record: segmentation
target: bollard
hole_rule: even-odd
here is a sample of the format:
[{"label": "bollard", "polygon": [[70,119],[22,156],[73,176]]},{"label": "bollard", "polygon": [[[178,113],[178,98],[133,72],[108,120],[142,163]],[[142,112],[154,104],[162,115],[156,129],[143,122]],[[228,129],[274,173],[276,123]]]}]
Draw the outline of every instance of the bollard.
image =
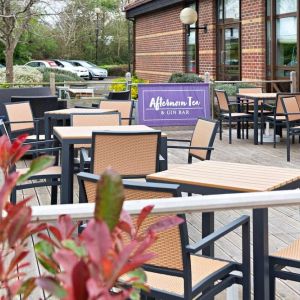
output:
[{"label": "bollard", "polygon": [[55,73],[52,73],[51,71],[50,76],[50,87],[51,93],[54,97],[56,94],[56,90],[55,77]]},{"label": "bollard", "polygon": [[295,71],[291,71],[290,74],[290,78],[291,82],[290,87],[290,91],[291,93],[295,93],[297,90],[297,78],[296,73]]}]

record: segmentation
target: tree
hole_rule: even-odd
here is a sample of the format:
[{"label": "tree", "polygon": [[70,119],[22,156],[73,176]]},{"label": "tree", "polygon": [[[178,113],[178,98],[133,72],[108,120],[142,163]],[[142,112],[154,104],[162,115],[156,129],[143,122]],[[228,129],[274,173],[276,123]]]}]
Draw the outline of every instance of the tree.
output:
[{"label": "tree", "polygon": [[33,10],[33,6],[40,0],[25,0],[21,1],[13,0],[0,0],[0,41],[4,44],[5,48],[6,72],[6,82],[13,82],[13,57],[15,49],[22,35],[28,27],[30,21],[34,13]]}]

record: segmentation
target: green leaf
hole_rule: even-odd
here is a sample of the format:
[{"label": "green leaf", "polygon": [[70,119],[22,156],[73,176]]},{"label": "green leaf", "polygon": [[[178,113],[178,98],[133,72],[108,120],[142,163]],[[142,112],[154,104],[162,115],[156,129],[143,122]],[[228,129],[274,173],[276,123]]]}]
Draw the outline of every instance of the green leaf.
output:
[{"label": "green leaf", "polygon": [[53,165],[55,161],[55,157],[53,156],[43,155],[45,156],[41,156],[33,160],[27,173],[24,174],[19,177],[18,183],[21,183],[25,181],[30,177],[36,174]]},{"label": "green leaf", "polygon": [[36,287],[35,280],[35,278],[30,278],[28,279],[22,283],[21,287],[18,292],[19,295],[22,295],[22,299],[27,299],[31,294]]},{"label": "green leaf", "polygon": [[52,245],[49,243],[45,241],[39,241],[35,246],[35,252],[40,263],[46,270],[52,274],[57,274],[58,270],[58,267],[54,260],[52,258],[52,254],[54,253],[54,249]]},{"label": "green leaf", "polygon": [[60,299],[62,299],[67,296],[67,292],[65,290],[55,278],[47,277],[41,277],[36,279],[36,282],[39,287],[47,291],[56,297]]},{"label": "green leaf", "polygon": [[96,198],[96,202],[94,216],[96,220],[105,222],[111,231],[114,229],[117,224],[118,224],[123,205],[125,199],[124,190],[121,177],[111,169],[107,169],[102,175],[100,180],[97,185]]},{"label": "green leaf", "polygon": [[144,284],[147,280],[146,274],[142,268],[138,268],[134,270],[127,273],[126,272],[126,277],[128,277],[130,281],[130,279],[134,279],[134,283],[140,283]]},{"label": "green leaf", "polygon": [[41,241],[36,244],[35,245],[35,252],[38,253],[42,253],[47,256],[50,257],[54,252],[54,247],[49,243],[45,241]]},{"label": "green leaf", "polygon": [[84,247],[77,246],[75,242],[76,241],[70,240],[64,240],[62,243],[64,247],[73,251],[78,257],[82,257],[86,256],[86,251]]}]

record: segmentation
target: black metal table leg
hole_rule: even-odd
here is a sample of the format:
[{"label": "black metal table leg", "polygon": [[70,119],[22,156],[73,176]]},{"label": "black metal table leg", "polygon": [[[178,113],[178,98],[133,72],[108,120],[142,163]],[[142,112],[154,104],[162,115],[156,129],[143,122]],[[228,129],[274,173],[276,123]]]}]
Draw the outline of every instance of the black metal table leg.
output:
[{"label": "black metal table leg", "polygon": [[[237,138],[240,139],[241,139],[241,122],[239,121],[237,121]],[[241,112],[241,108],[240,105],[237,105],[237,109],[239,113]],[[241,103],[240,98],[241,97],[237,97],[237,103],[241,104],[239,103]]]},{"label": "black metal table leg", "polygon": [[44,118],[45,128],[45,140],[50,140],[51,138],[51,117],[47,115],[46,114]]},{"label": "black metal table leg", "polygon": [[254,121],[254,145],[258,145],[258,99],[256,98],[252,99],[254,100],[254,117],[253,115]]},{"label": "black metal table leg", "polygon": [[167,136],[162,136],[160,140],[160,154],[164,159],[162,167],[162,170],[167,170],[168,168],[168,159],[167,142]]},{"label": "black metal table leg", "polygon": [[253,209],[253,256],[254,264],[253,262],[254,270],[254,300],[270,300],[269,291],[269,261],[268,254],[269,256],[268,233],[268,211],[267,207],[262,209]]},{"label": "black metal table leg", "polygon": [[61,163],[62,167],[61,184],[61,204],[72,204],[73,202],[73,180],[74,158],[74,146],[66,141],[62,141]]}]

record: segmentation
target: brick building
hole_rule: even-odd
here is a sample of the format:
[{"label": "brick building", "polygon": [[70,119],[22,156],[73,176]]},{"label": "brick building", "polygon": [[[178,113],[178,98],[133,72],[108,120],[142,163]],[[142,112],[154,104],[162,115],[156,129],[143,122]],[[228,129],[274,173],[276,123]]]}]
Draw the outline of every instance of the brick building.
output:
[{"label": "brick building", "polygon": [[[299,75],[299,38],[300,26],[298,21],[300,0],[197,0],[193,1],[173,0],[132,0],[125,8],[127,18],[133,21],[134,27],[134,69],[138,76],[153,82],[166,82],[173,72],[193,72],[202,76],[208,71],[213,79],[222,80],[284,79],[288,79],[290,71],[296,71]],[[190,32],[181,22],[179,16],[182,9],[190,5],[198,12],[198,22],[190,26]],[[207,31],[197,28],[207,24]]]}]

